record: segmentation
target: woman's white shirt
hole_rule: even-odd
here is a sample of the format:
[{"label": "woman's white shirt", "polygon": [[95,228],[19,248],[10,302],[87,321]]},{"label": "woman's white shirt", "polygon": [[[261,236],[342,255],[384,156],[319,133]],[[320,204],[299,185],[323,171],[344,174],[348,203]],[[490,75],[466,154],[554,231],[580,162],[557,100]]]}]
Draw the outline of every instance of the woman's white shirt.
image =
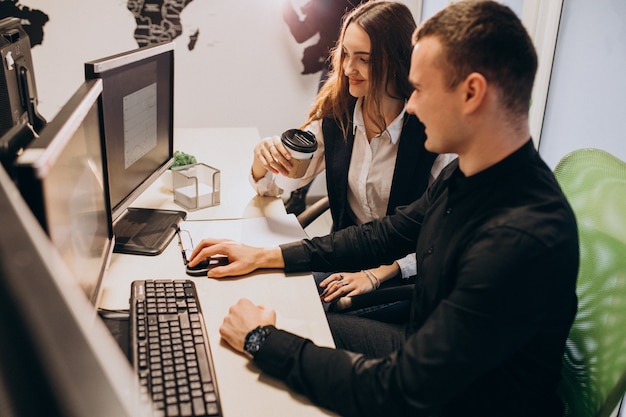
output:
[{"label": "woman's white shirt", "polygon": [[[388,167],[395,167],[400,136],[402,132],[403,120],[406,111],[405,107],[384,132],[368,141],[363,120],[362,105],[362,98],[358,98],[353,115],[354,142],[348,174],[348,202],[353,214],[355,223],[360,224],[386,216],[386,214],[394,171]],[[324,140],[320,121],[315,121],[305,128],[314,134],[318,142],[318,147],[307,170],[300,183],[299,188],[309,183],[320,173],[325,169],[324,148]],[[275,174],[268,171],[265,176],[256,182],[250,173],[250,181],[257,193],[262,196],[279,196],[284,192],[275,183]],[[411,254],[397,261],[404,279],[416,274],[417,270],[415,254]],[[445,154],[437,157],[431,170],[429,184],[438,176],[441,171],[456,155]]]}]

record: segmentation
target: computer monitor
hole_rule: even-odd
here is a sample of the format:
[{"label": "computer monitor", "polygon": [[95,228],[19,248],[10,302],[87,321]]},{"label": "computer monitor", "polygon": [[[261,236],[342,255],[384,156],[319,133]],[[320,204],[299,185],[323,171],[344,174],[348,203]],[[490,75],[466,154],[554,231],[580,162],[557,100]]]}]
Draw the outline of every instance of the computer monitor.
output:
[{"label": "computer monitor", "polygon": [[73,275],[21,196],[16,186],[4,168],[0,166],[0,271],[0,415],[17,417],[36,416],[60,417],[75,416],[103,417],[108,416],[130,417],[150,415],[149,407],[142,403],[137,394],[137,378],[128,360],[96,313],[96,309],[84,296]]},{"label": "computer monitor", "polygon": [[45,119],[37,112],[37,95],[31,51],[30,41],[18,18],[10,17],[0,20],[0,160],[7,168],[20,151],[34,139],[35,133],[40,131],[46,123]]},{"label": "computer monitor", "polygon": [[17,124],[30,123],[36,131],[41,130],[47,121],[37,112],[37,94],[34,71],[31,53],[30,39],[20,23],[19,18],[10,17],[0,20],[0,54],[2,61],[0,72],[0,134],[4,133],[10,128]]},{"label": "computer monitor", "polygon": [[[169,42],[136,49],[85,63],[85,79],[103,79],[102,112],[105,139],[106,167],[116,242],[115,252],[150,254],[159,254],[174,235],[176,227],[184,212],[178,211],[161,211],[133,209],[132,221],[122,217],[131,217],[127,208],[173,163],[174,85],[174,42]],[[163,225],[157,232],[143,235],[134,227],[143,222]],[[163,217],[172,217],[171,228]],[[151,238],[160,238],[157,243]]]},{"label": "computer monitor", "polygon": [[112,250],[113,235],[103,167],[103,140],[99,115],[99,101],[103,83],[98,79],[83,83],[50,123],[42,130],[39,138],[31,143],[16,160],[14,166],[15,180],[25,200],[83,290],[89,299],[96,305],[100,283]]}]

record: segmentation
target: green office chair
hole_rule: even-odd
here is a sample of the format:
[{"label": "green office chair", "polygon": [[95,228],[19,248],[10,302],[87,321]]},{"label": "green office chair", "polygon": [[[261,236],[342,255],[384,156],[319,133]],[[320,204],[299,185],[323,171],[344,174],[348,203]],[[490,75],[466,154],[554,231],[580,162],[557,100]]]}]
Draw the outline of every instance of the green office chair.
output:
[{"label": "green office chair", "polygon": [[560,395],[566,406],[566,417],[590,417],[609,416],[619,403],[626,390],[626,163],[601,150],[595,149],[581,149],[572,152],[564,157],[555,168],[555,174],[575,213],[579,230],[581,260],[577,286],[579,309],[567,341],[564,355]]}]

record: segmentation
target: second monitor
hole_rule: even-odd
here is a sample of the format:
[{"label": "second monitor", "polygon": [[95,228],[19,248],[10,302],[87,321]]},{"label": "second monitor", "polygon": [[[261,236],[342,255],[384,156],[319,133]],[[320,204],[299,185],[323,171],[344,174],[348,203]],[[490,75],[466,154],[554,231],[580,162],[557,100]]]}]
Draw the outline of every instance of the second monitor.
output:
[{"label": "second monitor", "polygon": [[159,254],[172,239],[179,223],[187,215],[182,211],[129,208],[133,201],[153,183],[173,162],[174,75],[174,42],[168,42],[129,51],[85,63],[85,79],[101,78],[103,82],[102,105],[102,118],[105,138],[106,166],[116,245],[115,252],[151,255]]},{"label": "second monitor", "polygon": [[94,305],[98,303],[99,288],[110,254],[112,235],[110,216],[103,176],[103,150],[99,116],[99,99],[103,86],[99,79],[83,83],[54,118],[42,131],[40,136],[14,161],[15,180],[25,200],[83,290]]}]

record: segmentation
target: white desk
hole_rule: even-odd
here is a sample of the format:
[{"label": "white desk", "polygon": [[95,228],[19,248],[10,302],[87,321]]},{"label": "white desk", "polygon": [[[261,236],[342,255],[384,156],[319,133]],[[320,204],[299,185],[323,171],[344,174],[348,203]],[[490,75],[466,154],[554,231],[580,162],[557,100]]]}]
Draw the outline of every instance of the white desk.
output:
[{"label": "white desk", "polygon": [[[261,374],[247,358],[226,346],[219,337],[219,327],[230,306],[243,297],[276,309],[279,327],[311,339],[321,346],[335,346],[311,275],[305,274],[286,276],[279,270],[265,270],[246,277],[217,280],[194,278],[200,297],[216,371],[224,415],[228,417],[251,416],[315,416],[332,414],[313,405],[305,398],[288,390],[282,383]],[[253,148],[259,138],[257,130],[253,129],[178,129],[175,133],[175,149],[196,155],[199,161],[221,169],[222,205],[189,213],[188,219],[202,219],[265,216],[285,214],[281,199],[257,197],[248,182],[247,175],[250,168]],[[185,272],[178,245],[175,239],[162,254],[154,257],[148,256],[114,254],[102,286],[101,307],[113,309],[127,309],[131,282],[135,279],[189,279]],[[156,182],[132,205],[144,207],[182,209],[172,201],[174,197]]]}]

